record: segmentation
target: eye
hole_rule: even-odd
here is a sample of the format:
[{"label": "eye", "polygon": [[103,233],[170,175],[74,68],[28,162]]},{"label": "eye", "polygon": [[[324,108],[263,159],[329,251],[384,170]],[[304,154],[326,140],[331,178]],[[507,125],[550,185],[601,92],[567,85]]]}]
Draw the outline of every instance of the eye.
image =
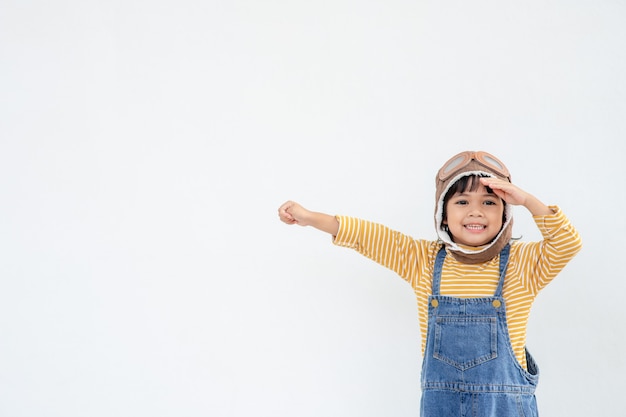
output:
[{"label": "eye", "polygon": [[493,200],[487,200],[483,203],[486,205],[494,206],[497,205],[497,202]]},{"label": "eye", "polygon": [[466,205],[468,204],[467,200],[458,200],[454,203],[457,205]]}]

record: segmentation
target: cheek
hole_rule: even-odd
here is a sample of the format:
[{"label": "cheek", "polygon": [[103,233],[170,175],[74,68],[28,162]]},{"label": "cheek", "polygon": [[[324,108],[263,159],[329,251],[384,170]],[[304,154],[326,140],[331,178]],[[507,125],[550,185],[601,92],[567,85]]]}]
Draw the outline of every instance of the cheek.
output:
[{"label": "cheek", "polygon": [[501,228],[504,224],[506,219],[506,215],[503,209],[497,213],[493,215],[496,220],[500,222],[500,226]]}]

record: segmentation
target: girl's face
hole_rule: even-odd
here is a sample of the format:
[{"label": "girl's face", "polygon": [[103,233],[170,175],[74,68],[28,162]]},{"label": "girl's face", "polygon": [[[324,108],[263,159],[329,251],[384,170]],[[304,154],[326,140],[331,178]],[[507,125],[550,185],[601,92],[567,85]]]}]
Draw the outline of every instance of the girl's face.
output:
[{"label": "girl's face", "polygon": [[504,205],[501,199],[494,194],[488,192],[482,184],[474,191],[468,190],[454,193],[446,204],[446,218],[443,222],[448,228],[453,241],[458,244],[469,246],[481,246],[490,243],[502,229]]}]

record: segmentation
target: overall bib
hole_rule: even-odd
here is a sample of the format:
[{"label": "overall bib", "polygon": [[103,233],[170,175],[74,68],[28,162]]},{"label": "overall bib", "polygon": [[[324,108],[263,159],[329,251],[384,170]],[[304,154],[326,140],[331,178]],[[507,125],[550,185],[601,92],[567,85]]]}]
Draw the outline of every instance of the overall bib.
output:
[{"label": "overall bib", "polygon": [[432,294],[429,298],[427,339],[422,371],[421,417],[538,417],[538,412],[534,393],[538,380],[538,368],[530,354],[526,351],[528,371],[524,370],[516,358],[510,342],[506,318],[506,311],[502,291],[508,261],[510,245],[501,250],[499,270],[500,278],[495,294],[491,297],[465,299],[440,295],[441,271],[446,254],[444,247],[440,250],[436,258],[433,276]]}]

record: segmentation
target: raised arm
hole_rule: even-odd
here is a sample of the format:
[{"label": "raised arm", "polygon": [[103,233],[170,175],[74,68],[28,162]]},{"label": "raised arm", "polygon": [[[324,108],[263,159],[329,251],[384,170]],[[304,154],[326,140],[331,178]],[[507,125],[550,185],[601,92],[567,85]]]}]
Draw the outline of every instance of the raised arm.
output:
[{"label": "raised arm", "polygon": [[287,201],[279,207],[278,212],[280,220],[289,225],[297,224],[301,226],[310,226],[330,234],[336,237],[339,227],[339,223],[335,217],[331,215],[323,213],[310,211],[306,209],[296,202],[291,201]]},{"label": "raised arm", "polygon": [[510,204],[523,206],[531,213],[544,238],[539,242],[526,242],[519,245],[519,255],[523,262],[517,262],[515,267],[519,271],[515,274],[522,277],[521,281],[530,293],[536,294],[550,282],[582,248],[582,241],[580,235],[561,211],[555,206],[547,206],[532,195],[507,182],[489,179],[481,179],[484,185],[491,187],[497,195]]}]

